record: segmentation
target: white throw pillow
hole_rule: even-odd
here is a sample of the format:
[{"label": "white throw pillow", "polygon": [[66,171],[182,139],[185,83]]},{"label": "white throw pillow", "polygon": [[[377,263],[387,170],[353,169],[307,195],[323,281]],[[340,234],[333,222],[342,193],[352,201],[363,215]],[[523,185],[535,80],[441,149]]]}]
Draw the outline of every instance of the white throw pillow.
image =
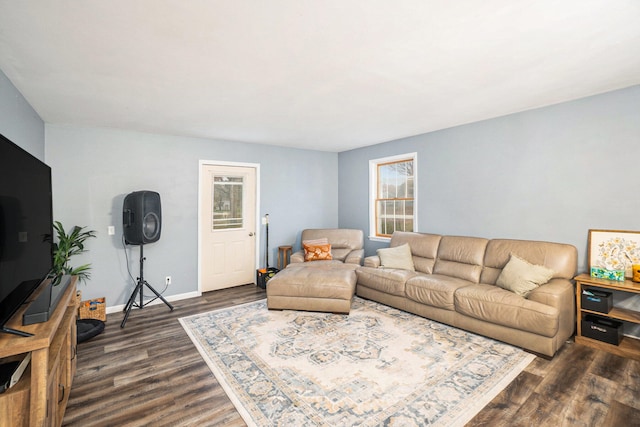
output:
[{"label": "white throw pillow", "polygon": [[554,271],[543,266],[538,265],[534,265],[511,253],[511,258],[505,266],[497,279],[496,284],[498,286],[522,296],[525,297],[533,290],[539,286],[549,281],[554,276]]},{"label": "white throw pillow", "polygon": [[394,268],[415,271],[411,250],[409,245],[406,243],[397,247],[377,249],[377,253],[381,261],[380,267],[385,268]]}]

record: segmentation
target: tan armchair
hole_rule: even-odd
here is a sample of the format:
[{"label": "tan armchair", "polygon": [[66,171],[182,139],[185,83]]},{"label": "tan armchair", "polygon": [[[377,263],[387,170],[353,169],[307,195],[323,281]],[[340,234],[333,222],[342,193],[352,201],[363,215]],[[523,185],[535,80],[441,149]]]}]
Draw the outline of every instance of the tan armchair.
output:
[{"label": "tan armchair", "polygon": [[[304,229],[301,235],[301,241],[313,240],[317,239],[326,238],[331,246],[331,254],[334,262],[362,265],[364,254],[364,234],[362,230],[352,229]],[[304,250],[301,250],[291,255],[291,263],[304,263]],[[327,262],[325,261],[313,261],[316,262]]]}]

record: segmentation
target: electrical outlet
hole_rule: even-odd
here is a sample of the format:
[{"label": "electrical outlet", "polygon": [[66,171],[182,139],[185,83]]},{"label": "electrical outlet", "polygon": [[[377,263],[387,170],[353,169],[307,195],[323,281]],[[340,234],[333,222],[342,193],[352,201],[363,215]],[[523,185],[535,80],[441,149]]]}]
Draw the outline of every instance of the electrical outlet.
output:
[{"label": "electrical outlet", "polygon": [[108,235],[115,235],[115,227],[113,226],[108,226]]},{"label": "electrical outlet", "polygon": [[171,285],[172,280],[171,276],[166,276],[165,281],[166,286]]}]

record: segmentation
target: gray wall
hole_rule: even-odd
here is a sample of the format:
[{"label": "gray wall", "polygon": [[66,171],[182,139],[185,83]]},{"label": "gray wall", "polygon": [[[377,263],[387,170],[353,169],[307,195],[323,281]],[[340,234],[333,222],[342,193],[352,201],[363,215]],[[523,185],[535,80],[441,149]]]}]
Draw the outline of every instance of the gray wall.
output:
[{"label": "gray wall", "polygon": [[44,122],[1,70],[0,72],[0,133],[39,159],[44,161],[45,142],[44,135]]},{"label": "gray wall", "polygon": [[[127,193],[144,188],[161,192],[164,222],[161,242],[145,246],[147,280],[160,288],[165,275],[172,275],[173,283],[166,295],[180,295],[197,290],[197,193],[198,159],[261,163],[261,214],[270,213],[270,260],[275,261],[275,247],[284,244],[299,244],[299,233],[302,228],[338,226],[368,230],[368,159],[418,151],[419,231],[474,236],[545,240],[571,243],[579,248],[581,271],[585,270],[588,229],[640,230],[640,204],[634,195],[640,179],[637,161],[640,156],[640,86],[552,106],[336,154],[276,147],[102,129],[46,125],[8,79],[0,71],[0,132],[52,167],[54,184],[54,217],[67,225],[85,225],[98,231],[98,238],[89,242],[90,253],[77,261],[93,263],[93,278],[89,284],[81,286],[85,297],[107,296],[109,305],[123,304],[132,289],[120,240],[122,200]],[[131,273],[137,275],[137,248],[129,249]],[[366,240],[367,255],[386,244]],[[108,225],[116,225],[116,236],[107,236]]]},{"label": "gray wall", "polygon": [[[415,151],[418,155],[418,223],[419,231],[445,234],[555,241],[573,244],[580,250],[579,270],[586,270],[587,238],[589,229],[640,230],[640,124],[640,85],[625,89],[579,100],[340,153],[339,158],[339,223],[341,227],[358,228],[368,231],[368,160]],[[387,244],[367,240],[365,247],[368,256]]]},{"label": "gray wall", "polygon": [[[124,304],[134,285],[127,272],[127,261],[122,243],[122,205],[125,195],[139,189],[160,192],[162,204],[162,233],[160,241],[145,246],[145,279],[158,290],[162,290],[165,276],[172,275],[172,284],[164,296],[182,295],[197,291],[197,208],[199,160],[211,160],[256,163],[261,164],[261,215],[268,213],[270,217],[270,265],[274,267],[278,245],[298,243],[301,229],[311,227],[336,227],[338,223],[337,186],[338,154],[251,144],[149,134],[118,130],[51,125],[46,125],[46,157],[53,170],[54,218],[69,227],[75,225],[86,226],[97,231],[98,237],[88,242],[89,251],[73,263],[92,262],[92,279],[87,285],[80,285],[84,298],[107,296],[107,306]],[[128,263],[134,278],[138,276],[139,253],[137,246],[127,246]],[[116,236],[109,236],[106,229],[110,224],[116,227]],[[260,249],[264,253],[264,227],[259,234],[261,240]]]}]

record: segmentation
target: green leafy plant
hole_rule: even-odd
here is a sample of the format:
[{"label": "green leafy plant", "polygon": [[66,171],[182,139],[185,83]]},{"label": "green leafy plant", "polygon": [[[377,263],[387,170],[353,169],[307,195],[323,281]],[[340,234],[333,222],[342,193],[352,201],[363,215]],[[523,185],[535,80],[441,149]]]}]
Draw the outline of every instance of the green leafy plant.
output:
[{"label": "green leafy plant", "polygon": [[60,221],[54,221],[53,226],[56,232],[57,241],[53,242],[53,265],[54,283],[59,282],[60,278],[65,274],[78,276],[79,281],[84,282],[90,278],[90,264],[85,264],[75,268],[69,265],[70,258],[75,255],[86,252],[84,244],[87,239],[96,237],[94,230],[83,231],[86,227],[75,226],[67,233]]}]

